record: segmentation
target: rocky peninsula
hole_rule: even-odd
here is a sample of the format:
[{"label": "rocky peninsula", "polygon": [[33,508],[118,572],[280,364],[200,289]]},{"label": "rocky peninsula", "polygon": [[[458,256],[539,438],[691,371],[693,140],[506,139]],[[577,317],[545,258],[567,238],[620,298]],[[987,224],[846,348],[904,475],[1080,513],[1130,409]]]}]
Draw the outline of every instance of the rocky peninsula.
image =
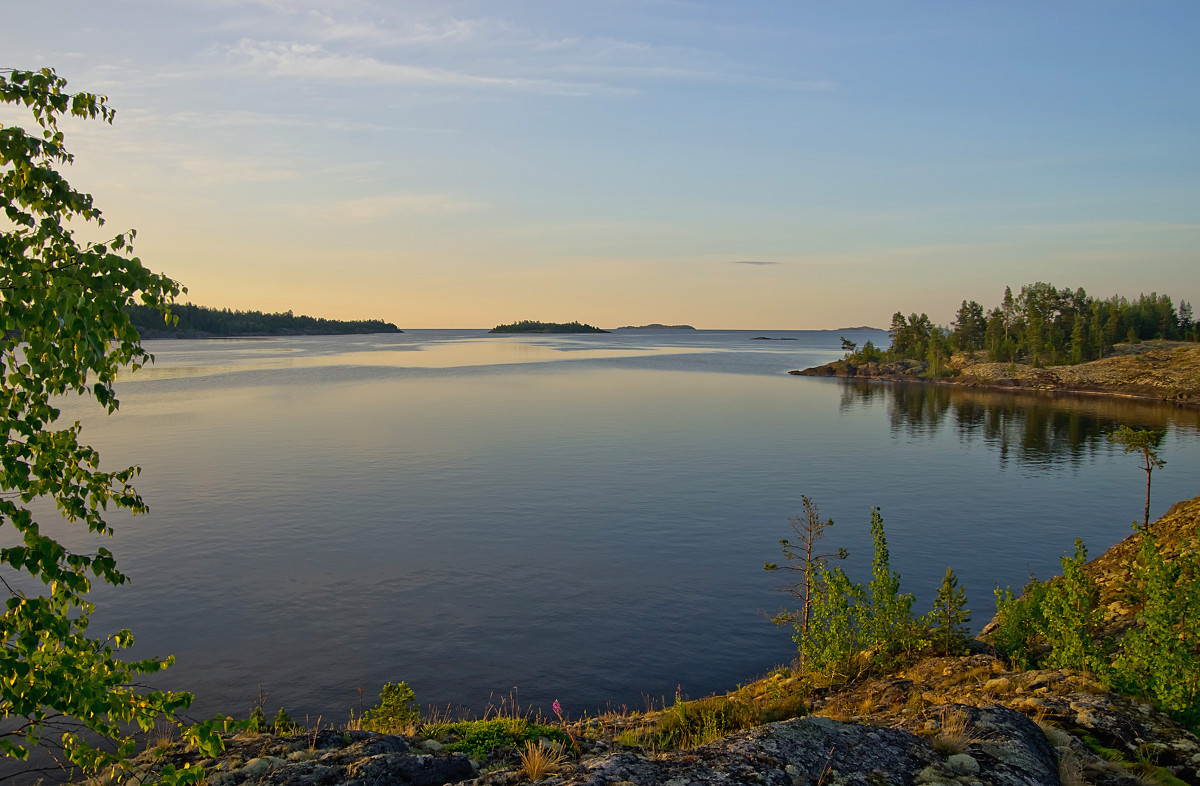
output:
[{"label": "rocky peninsula", "polygon": [[[1200,739],[1145,699],[1110,691],[1090,674],[1063,669],[1022,669],[998,656],[987,638],[988,625],[963,656],[916,656],[889,670],[870,669],[835,687],[816,687],[802,674],[786,667],[728,694],[646,712],[607,713],[571,721],[541,720],[541,740],[525,749],[500,744],[468,756],[450,725],[414,723],[404,734],[381,734],[356,730],[319,729],[282,736],[244,732],[226,738],[226,752],[220,759],[205,759],[196,751],[176,744],[147,751],[138,761],[148,771],[165,763],[203,767],[211,786],[304,786],[326,784],[381,786],[385,784],[502,786],[538,781],[557,786],[681,786],[685,784],[755,784],[801,786],[952,784],[1145,786],[1149,784],[1200,784]],[[1139,611],[1127,592],[1141,533],[1135,533],[1084,567],[1097,584],[1104,632],[1117,632],[1136,624]],[[1196,550],[1200,496],[1177,504],[1150,526],[1165,560]],[[743,718],[738,732],[664,746],[662,730],[691,710],[708,718]],[[545,769],[531,768],[531,750],[548,756]]]},{"label": "rocky peninsula", "polygon": [[1200,406],[1200,344],[1193,342],[1151,340],[1138,343],[1117,344],[1107,357],[1082,364],[1040,367],[1019,363],[994,363],[981,360],[982,353],[955,354],[944,365],[942,376],[930,377],[928,363],[905,359],[892,362],[857,364],[847,360],[838,360],[821,366],[788,372],[794,375],[867,379],[884,381],[929,382],[981,388],[1012,389],[1110,395],[1162,401],[1191,406]]}]

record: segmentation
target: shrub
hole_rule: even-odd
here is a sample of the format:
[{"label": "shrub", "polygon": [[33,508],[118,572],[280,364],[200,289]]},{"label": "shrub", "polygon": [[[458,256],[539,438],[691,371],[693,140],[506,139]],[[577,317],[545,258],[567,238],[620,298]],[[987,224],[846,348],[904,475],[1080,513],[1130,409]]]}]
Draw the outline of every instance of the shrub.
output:
[{"label": "shrub", "polygon": [[380,695],[380,704],[363,712],[360,721],[363,730],[394,734],[411,733],[420,722],[420,713],[413,690],[403,681],[399,683],[388,683],[383,686]]},{"label": "shrub", "polygon": [[1041,629],[1044,615],[1043,602],[1047,589],[1046,585],[1031,577],[1020,597],[1014,597],[1009,586],[1002,591],[998,586],[995,591],[997,611],[996,615],[997,627],[990,633],[990,640],[998,652],[1020,669],[1030,668],[1033,664],[1033,653],[1037,639],[1037,631]]},{"label": "shrub", "polygon": [[291,735],[299,733],[303,728],[292,719],[282,706],[278,712],[272,723],[272,729],[275,734],[283,736]]},{"label": "shrub", "polygon": [[567,737],[561,730],[533,722],[523,718],[505,718],[432,724],[424,726],[424,733],[442,740],[451,740],[444,746],[446,750],[463,752],[478,760],[485,760],[498,748],[518,748],[529,742],[534,742],[543,738],[566,744]]},{"label": "shrub", "polygon": [[1108,662],[1099,639],[1101,616],[1098,600],[1099,594],[1097,585],[1084,569],[1087,558],[1087,549],[1081,539],[1076,539],[1074,555],[1062,557],[1063,576],[1047,585],[1043,603],[1043,615],[1039,631],[1051,648],[1046,660],[1051,666],[1091,672],[1103,678],[1108,670]]},{"label": "shrub", "polygon": [[[858,665],[867,666],[872,661],[886,661],[921,648],[926,643],[911,611],[913,595],[900,592],[900,575],[890,570],[890,558],[880,509],[872,507],[871,528],[874,545],[871,582],[865,587],[852,581],[840,567],[829,568],[823,558],[805,561],[804,594],[794,590],[794,594],[807,600],[807,614],[794,613],[777,615],[776,621],[789,620],[795,628],[794,636],[804,670],[821,677],[830,685],[850,677],[858,652],[867,651],[867,661]],[[820,524],[821,528],[831,525],[831,521]]]},{"label": "shrub", "polygon": [[1181,548],[1179,557],[1170,563],[1163,558],[1152,529],[1142,526],[1138,561],[1132,584],[1142,589],[1144,604],[1139,617],[1139,626],[1127,632],[1120,644],[1114,663],[1113,682],[1124,690],[1151,696],[1165,709],[1193,728],[1200,724],[1200,580],[1200,555],[1194,547],[1188,552]]}]

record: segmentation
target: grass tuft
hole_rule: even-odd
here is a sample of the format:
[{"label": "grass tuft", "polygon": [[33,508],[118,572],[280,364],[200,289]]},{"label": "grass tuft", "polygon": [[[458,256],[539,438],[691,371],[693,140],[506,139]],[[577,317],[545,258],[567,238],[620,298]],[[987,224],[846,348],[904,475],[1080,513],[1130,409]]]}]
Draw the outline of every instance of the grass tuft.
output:
[{"label": "grass tuft", "polygon": [[537,781],[558,770],[564,760],[564,756],[560,749],[545,745],[540,739],[536,744],[532,741],[527,741],[520,755],[523,770],[530,781]]},{"label": "grass tuft", "polygon": [[960,711],[952,712],[948,710],[943,710],[940,728],[932,740],[932,745],[935,750],[947,756],[964,752],[971,741],[966,731],[967,723],[965,714]]}]

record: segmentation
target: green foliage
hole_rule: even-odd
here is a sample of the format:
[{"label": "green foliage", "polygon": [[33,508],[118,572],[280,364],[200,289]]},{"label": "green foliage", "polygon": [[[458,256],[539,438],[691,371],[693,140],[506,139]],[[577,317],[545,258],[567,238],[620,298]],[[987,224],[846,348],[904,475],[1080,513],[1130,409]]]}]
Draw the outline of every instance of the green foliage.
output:
[{"label": "green foliage", "polygon": [[1126,454],[1137,452],[1142,453],[1144,463],[1143,468],[1146,474],[1146,490],[1143,527],[1148,527],[1150,510],[1151,478],[1154,469],[1165,467],[1166,461],[1160,458],[1157,451],[1166,431],[1158,430],[1134,429],[1122,425],[1108,436],[1109,441],[1122,446]]},{"label": "green foliage", "polygon": [[661,746],[672,748],[688,748],[702,745],[740,730],[758,725],[761,721],[760,712],[754,705],[724,696],[715,696],[693,701],[679,701],[663,712],[658,721],[658,741]]},{"label": "green foliage", "polygon": [[609,332],[590,325],[574,321],[567,323],[551,323],[527,320],[523,320],[513,323],[499,325],[488,332],[493,333],[605,333]]},{"label": "green foliage", "polygon": [[1091,672],[1101,678],[1109,671],[1103,644],[1099,641],[1101,614],[1098,604],[1098,588],[1084,569],[1087,552],[1082,540],[1076,539],[1074,555],[1062,557],[1063,576],[1043,584],[1032,578],[1021,598],[1013,598],[1010,588],[996,590],[998,627],[989,635],[994,647],[1021,669],[1038,665],[1039,647],[1049,647],[1042,659],[1048,665]]},{"label": "green foliage", "polygon": [[[1196,340],[1200,333],[1190,305],[1182,301],[1177,313],[1169,296],[1142,293],[1135,301],[1118,295],[1102,301],[1091,297],[1082,289],[1056,289],[1053,285],[1039,282],[1022,286],[1017,296],[1006,286],[1001,304],[986,312],[977,301],[963,301],[950,330],[933,325],[926,314],[895,312],[889,331],[892,343],[881,360],[911,359],[929,362],[929,376],[946,375],[945,361],[953,351],[972,352],[985,349],[992,362],[1027,362],[1033,365],[1080,363],[1097,359],[1110,352],[1118,341],[1136,342],[1151,339]],[[851,352],[846,360],[862,363],[867,360]]]},{"label": "green foliage", "polygon": [[1087,551],[1082,539],[1076,539],[1074,554],[1061,558],[1063,573],[1060,579],[1048,584],[1042,606],[1043,616],[1038,631],[1051,648],[1046,660],[1050,666],[1087,671],[1103,678],[1107,672],[1108,662],[1099,640],[1102,613],[1098,603],[1099,593],[1097,585],[1084,569],[1087,558]]},{"label": "green foliage", "polygon": [[1076,541],[1075,555],[1062,558],[1064,576],[1046,583],[1031,581],[1022,597],[1014,600],[1010,590],[997,591],[997,628],[989,634],[993,645],[1022,669],[1044,664],[1088,671],[1119,690],[1148,697],[1191,728],[1200,727],[1200,534],[1193,534],[1189,542],[1180,545],[1178,556],[1171,560],[1164,558],[1152,529],[1139,526],[1139,554],[1126,591],[1127,603],[1141,607],[1136,625],[1115,639],[1101,629],[1096,585],[1083,569],[1087,554],[1082,541]]},{"label": "green foliage", "polygon": [[925,621],[931,630],[933,641],[937,649],[945,656],[961,653],[964,649],[966,631],[962,625],[970,621],[970,613],[966,606],[967,599],[964,589],[960,587],[952,568],[948,567],[946,574],[935,598],[932,610]]},{"label": "green foliage", "polygon": [[486,760],[496,748],[516,748],[529,742],[544,738],[563,743],[568,741],[567,735],[560,730],[522,718],[503,717],[482,720],[429,724],[423,727],[423,732],[430,737],[449,742],[445,746],[446,750],[463,752],[477,760]]},{"label": "green foliage", "polygon": [[859,608],[861,616],[860,627],[864,646],[876,648],[881,654],[911,653],[921,645],[916,624],[911,611],[913,595],[900,592],[900,574],[890,570],[890,559],[880,508],[872,507],[870,527],[874,546],[872,564],[872,578],[868,586],[869,606]]},{"label": "green foliage", "polygon": [[849,362],[859,366],[871,363],[879,363],[885,360],[887,356],[886,352],[875,345],[872,341],[868,340],[864,343],[861,349],[854,349],[855,345],[843,339],[843,349],[847,350],[847,344],[850,346],[844,358]]},{"label": "green foliage", "polygon": [[303,730],[303,726],[293,720],[283,707],[281,706],[271,724],[271,730],[274,734],[285,736],[297,734]]},{"label": "green foliage", "polygon": [[[881,511],[872,507],[871,528],[874,545],[871,580],[867,587],[853,582],[840,567],[829,568],[825,556],[812,556],[812,542],[832,521],[820,522],[811,500],[805,497],[807,518],[792,521],[808,548],[796,550],[789,541],[782,541],[785,553],[795,564],[787,567],[804,572],[803,583],[793,584],[792,593],[806,601],[806,612],[781,612],[774,619],[775,623],[792,623],[802,668],[831,684],[845,679],[856,665],[855,658],[865,649],[869,661],[884,662],[914,651],[926,644],[911,611],[913,596],[900,592],[900,575],[891,571]],[[769,563],[765,566],[770,571],[780,567]],[[839,550],[837,557],[845,557],[845,551]]]},{"label": "green foliage", "polygon": [[[159,718],[171,719],[191,702],[191,694],[143,690],[135,686],[141,677],[167,668],[172,660],[121,661],[117,654],[134,643],[127,629],[99,639],[86,636],[93,605],[86,598],[94,578],[116,586],[126,581],[108,548],[90,554],[74,552],[41,532],[31,505],[51,500],[64,518],[100,535],[112,535],[103,515],[109,507],[140,513],[148,509],[131,484],[138,468],[101,471],[99,453],[79,441],[81,425],[59,423],[54,398],[71,393],[92,398],[110,414],[119,405],[113,387],[120,367],[138,368],[151,359],[123,308],[137,301],[166,315],[180,285],[150,270],[130,254],[133,230],[98,242],[80,243],[75,232],[104,223],[90,196],[73,189],[57,170],[71,163],[57,119],[67,116],[111,122],[114,114],[102,96],[65,93],[66,83],[49,68],[37,72],[0,70],[0,101],[30,110],[33,130],[17,125],[0,126],[0,204],[8,224],[0,234],[0,427],[4,432],[0,451],[0,528],[13,527],[0,554],[0,576],[8,595],[0,620],[0,721],[0,754],[26,760],[33,745],[56,745],[65,765],[89,772],[122,770],[135,750],[128,729],[150,730]],[[186,729],[182,737],[208,751],[219,751],[218,721]],[[172,771],[161,774],[169,782],[196,780],[199,774]],[[113,742],[112,747],[94,745],[98,736]]]},{"label": "green foliage", "polygon": [[1017,668],[1026,669],[1032,666],[1032,653],[1037,642],[1038,631],[1043,627],[1044,612],[1043,607],[1047,586],[1031,577],[1020,597],[1014,597],[1010,588],[996,588],[997,626],[989,635],[990,640],[999,653],[1010,660]]},{"label": "green foliage", "polygon": [[[1134,580],[1144,599],[1138,625],[1122,638],[1114,663],[1114,682],[1124,690],[1154,697],[1162,707],[1194,728],[1200,724],[1200,554],[1194,549],[1183,551],[1172,562],[1163,558],[1152,529],[1143,527],[1140,531],[1139,558]],[[1193,537],[1193,545],[1200,540]]]},{"label": "green foliage", "polygon": [[414,693],[404,681],[397,683],[388,683],[383,686],[380,695],[380,705],[362,712],[361,725],[364,730],[395,734],[406,733],[420,723],[420,712]]},{"label": "green foliage", "polygon": [[294,315],[291,311],[275,313],[210,308],[187,303],[171,305],[172,321],[164,324],[160,311],[150,306],[129,305],[124,308],[142,338],[209,336],[308,335],[335,335],[403,332],[393,324],[379,320],[332,320],[302,315]]}]

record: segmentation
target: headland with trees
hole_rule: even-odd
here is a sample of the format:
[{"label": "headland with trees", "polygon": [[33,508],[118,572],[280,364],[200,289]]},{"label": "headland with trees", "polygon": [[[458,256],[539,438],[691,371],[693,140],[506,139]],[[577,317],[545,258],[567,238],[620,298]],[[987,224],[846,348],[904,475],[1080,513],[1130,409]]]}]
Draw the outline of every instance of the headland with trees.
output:
[{"label": "headland with trees", "polygon": [[861,346],[842,338],[843,360],[790,373],[801,375],[937,381],[976,386],[1119,394],[1192,404],[1200,403],[1200,328],[1189,302],[1181,300],[1176,308],[1170,296],[1153,293],[1131,298],[1118,295],[1103,299],[1091,297],[1082,289],[1059,288],[1040,282],[1022,287],[1017,295],[1007,286],[999,304],[987,310],[975,300],[963,301],[950,327],[936,326],[925,313],[894,313],[889,330],[890,344],[886,349],[868,341]]},{"label": "headland with trees", "polygon": [[317,335],[343,335],[403,332],[395,324],[381,320],[334,320],[295,314],[291,311],[271,313],[253,310],[237,310],[213,308],[186,303],[171,305],[171,319],[165,321],[162,313],[152,306],[132,304],[124,309],[142,339]]}]

